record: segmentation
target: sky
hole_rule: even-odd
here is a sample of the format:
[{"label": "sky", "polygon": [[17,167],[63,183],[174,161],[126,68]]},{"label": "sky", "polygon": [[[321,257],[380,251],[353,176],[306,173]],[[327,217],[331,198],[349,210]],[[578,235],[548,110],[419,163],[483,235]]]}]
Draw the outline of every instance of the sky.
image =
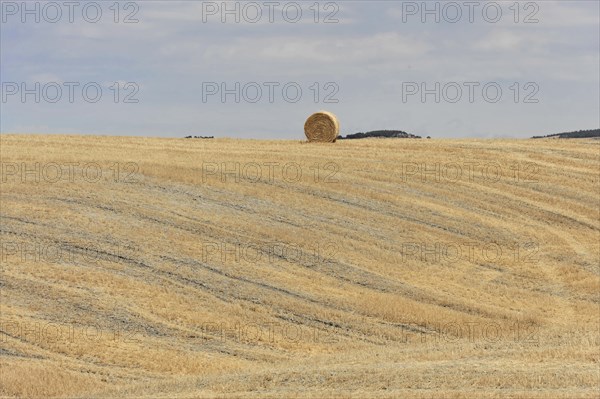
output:
[{"label": "sky", "polygon": [[110,1],[1,1],[0,37],[0,133],[81,134],[168,137],[194,135],[262,139],[304,139],[303,124],[311,113],[325,109],[338,115],[342,134],[389,129],[437,138],[517,138],[600,127],[600,1],[364,1]]}]

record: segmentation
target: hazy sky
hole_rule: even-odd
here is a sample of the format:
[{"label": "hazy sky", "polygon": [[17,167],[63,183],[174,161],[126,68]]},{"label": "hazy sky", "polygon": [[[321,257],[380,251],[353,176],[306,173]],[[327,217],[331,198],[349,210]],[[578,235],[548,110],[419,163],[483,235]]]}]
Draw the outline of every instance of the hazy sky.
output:
[{"label": "hazy sky", "polygon": [[0,76],[2,83],[0,132],[67,133],[177,137],[188,135],[212,135],[223,137],[304,139],[303,123],[311,113],[322,109],[337,113],[343,134],[380,129],[394,129],[436,137],[518,137],[600,127],[600,55],[599,1],[446,2],[358,1],[316,2],[308,1],[206,2],[197,1],[79,2],[26,2],[2,1]]}]

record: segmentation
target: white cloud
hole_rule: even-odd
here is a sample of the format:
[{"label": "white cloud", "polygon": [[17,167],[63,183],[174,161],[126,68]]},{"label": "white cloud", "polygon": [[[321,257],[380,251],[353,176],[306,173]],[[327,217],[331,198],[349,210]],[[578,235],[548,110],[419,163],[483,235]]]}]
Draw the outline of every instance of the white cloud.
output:
[{"label": "white cloud", "polygon": [[[2,128],[37,126],[49,130],[65,129],[135,134],[160,134],[167,131],[177,137],[190,132],[260,132],[286,135],[288,121],[320,108],[331,108],[343,117],[343,125],[351,129],[398,128],[410,131],[421,129],[435,136],[464,132],[478,134],[533,130],[536,125],[559,126],[578,121],[585,127],[597,120],[598,76],[598,2],[539,2],[538,24],[515,24],[510,13],[498,24],[483,23],[429,24],[400,22],[396,2],[338,2],[340,24],[314,24],[310,14],[299,24],[280,23],[240,24],[202,23],[201,4],[196,2],[140,2],[139,24],[89,23],[20,25],[13,23],[2,26],[2,70],[4,79],[45,82],[56,81],[136,82],[140,88],[140,103],[134,106],[110,103],[79,104],[76,113],[73,106],[53,105],[44,113],[31,104],[6,104]],[[536,109],[521,106],[457,104],[402,104],[399,91],[404,81],[433,82],[501,81],[508,86],[513,81],[538,83],[544,101]],[[268,81],[339,82],[339,104],[315,104],[310,102],[265,104],[201,104],[201,82],[214,79],[222,81]],[[264,115],[269,115],[268,125],[261,131]],[[514,2],[503,2],[505,11]],[[111,115],[110,123],[102,123],[107,115]],[[314,3],[301,3],[307,8]],[[374,126],[379,121],[386,126]]]}]

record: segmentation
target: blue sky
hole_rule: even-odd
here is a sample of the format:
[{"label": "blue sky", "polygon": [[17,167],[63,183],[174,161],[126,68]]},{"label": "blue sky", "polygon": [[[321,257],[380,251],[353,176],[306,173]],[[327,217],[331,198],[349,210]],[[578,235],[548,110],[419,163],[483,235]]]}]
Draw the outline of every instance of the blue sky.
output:
[{"label": "blue sky", "polygon": [[217,137],[303,139],[303,123],[310,113],[323,109],[337,113],[343,134],[382,129],[399,129],[426,137],[520,137],[599,127],[600,13],[598,1],[544,1],[454,2],[355,1],[319,2],[316,8],[315,1],[229,2],[224,6],[233,12],[224,14],[223,2],[179,1],[120,2],[116,8],[113,1],[75,2],[71,10],[62,2],[27,2],[28,14],[20,2],[2,1],[0,73],[2,84],[0,132],[90,134],[177,137],[189,135],[213,135]]}]

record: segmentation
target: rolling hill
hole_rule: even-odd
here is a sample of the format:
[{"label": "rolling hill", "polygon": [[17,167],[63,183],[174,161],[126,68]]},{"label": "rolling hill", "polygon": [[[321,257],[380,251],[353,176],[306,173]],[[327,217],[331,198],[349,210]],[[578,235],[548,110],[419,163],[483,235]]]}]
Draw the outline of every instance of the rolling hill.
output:
[{"label": "rolling hill", "polygon": [[4,135],[0,139],[1,172],[0,201],[1,276],[0,285],[0,396],[9,397],[218,397],[597,398],[600,381],[600,142],[593,140],[563,141],[496,140],[346,140],[333,144],[225,139],[203,140],[78,136]]},{"label": "rolling hill", "polygon": [[596,138],[600,137],[600,129],[593,129],[589,130],[582,130],[571,132],[567,132],[547,135],[545,136],[536,136],[532,137],[533,139],[552,138],[558,138],[563,139],[570,138],[574,139],[575,138],[579,139],[580,138]]}]

